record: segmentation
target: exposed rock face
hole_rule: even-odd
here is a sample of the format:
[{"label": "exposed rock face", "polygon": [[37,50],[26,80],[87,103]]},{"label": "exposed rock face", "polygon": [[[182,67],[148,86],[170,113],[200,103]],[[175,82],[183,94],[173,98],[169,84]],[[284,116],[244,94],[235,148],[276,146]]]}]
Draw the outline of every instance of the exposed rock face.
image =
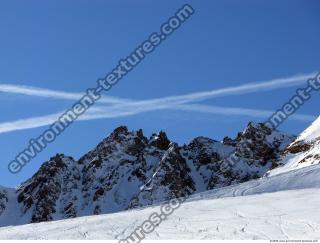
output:
[{"label": "exposed rock face", "polygon": [[292,154],[296,154],[304,152],[307,152],[312,147],[312,143],[305,143],[304,141],[300,141],[299,140],[295,141],[291,144],[283,151],[283,155]]},{"label": "exposed rock face", "polygon": [[[184,153],[189,161],[189,167],[193,169],[195,180],[199,182],[199,177],[201,179],[197,189],[198,191],[208,190],[233,184],[242,182],[263,176],[271,167],[277,166],[277,162],[280,152],[296,137],[287,135],[271,129],[263,124],[259,124],[249,123],[245,130],[240,132],[234,140],[228,137],[224,138],[223,143],[218,142],[208,138],[200,137],[195,139],[186,147],[184,147]],[[234,162],[230,165],[226,167],[222,166],[232,158]]]},{"label": "exposed rock face", "polygon": [[190,194],[184,194],[184,192],[195,191],[194,181],[192,179],[190,175],[190,170],[185,160],[180,153],[180,149],[177,144],[171,143],[168,148],[168,149],[163,155],[154,173],[150,178],[140,189],[140,191],[136,197],[130,202],[129,208],[140,206],[150,205],[158,202],[168,200],[171,198],[183,196],[187,196]]},{"label": "exposed rock face", "polygon": [[157,134],[153,134],[151,138],[149,143],[150,145],[155,147],[159,149],[165,150],[168,149],[170,142],[167,137],[166,132],[165,134],[162,130],[157,136]]},{"label": "exposed rock face", "polygon": [[7,191],[5,189],[0,187],[0,217],[1,215],[6,208],[7,202],[8,204],[8,200]]},{"label": "exposed rock face", "polygon": [[268,172],[268,175],[272,175],[289,171],[295,169],[303,168],[304,167],[319,164],[320,162],[320,137],[309,140],[303,140],[299,137],[291,143],[281,154],[279,161],[281,166],[272,170]]},{"label": "exposed rock face", "polygon": [[[221,187],[221,186],[230,184],[225,181],[222,177],[223,177],[220,167],[225,158],[234,153],[235,149],[233,146],[226,145],[214,140],[208,138],[202,137],[197,137],[188,145],[183,148],[183,154],[187,160],[191,173],[193,180],[197,182],[196,186],[197,191],[202,191],[216,187]],[[214,186],[212,181],[218,176],[219,183],[218,180]],[[231,178],[232,174],[227,177]]]},{"label": "exposed rock face", "polygon": [[283,150],[295,137],[284,134],[273,130],[265,125],[261,123],[257,124],[250,122],[245,130],[241,133],[239,133],[236,139],[238,142],[236,146],[236,154],[240,157],[251,159],[258,161],[261,165],[265,165],[268,161],[278,159],[279,157],[279,152]]},{"label": "exposed rock face", "polygon": [[54,157],[44,163],[35,175],[20,186],[17,192],[17,201],[21,206],[22,212],[26,214],[29,213],[32,215],[31,222],[36,222],[49,221],[55,219],[75,217],[77,216],[77,209],[75,203],[78,200],[77,195],[81,179],[81,174],[77,162],[71,157],[67,157],[61,154],[58,154]]},{"label": "exposed rock face", "polygon": [[[16,192],[16,202],[24,221],[17,219],[16,223],[40,222],[81,216],[115,212],[131,208],[149,205],[179,196],[185,196],[194,192],[199,192],[241,182],[264,175],[273,166],[277,165],[277,159],[294,137],[270,129],[262,124],[249,123],[246,129],[238,135],[235,139],[227,138],[222,142],[203,137],[196,138],[189,144],[182,146],[170,141],[164,132],[154,134],[149,138],[145,137],[142,130],[130,131],[124,126],[117,128],[92,150],[76,161],[71,157],[58,154],[43,164],[37,173],[18,188]],[[2,222],[1,214],[6,208],[7,198],[5,192],[0,190],[0,225],[6,225]],[[222,171],[222,164],[231,156],[238,157],[237,163]]]}]

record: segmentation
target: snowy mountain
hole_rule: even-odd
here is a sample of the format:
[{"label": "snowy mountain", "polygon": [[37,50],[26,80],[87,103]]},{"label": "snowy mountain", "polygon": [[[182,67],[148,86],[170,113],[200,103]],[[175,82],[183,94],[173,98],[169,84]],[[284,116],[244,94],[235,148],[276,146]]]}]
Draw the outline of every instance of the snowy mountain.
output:
[{"label": "snowy mountain", "polygon": [[[183,191],[186,195],[199,193],[240,183],[262,177],[271,169],[280,168],[282,163],[281,158],[286,152],[296,137],[274,130],[262,124],[249,123],[247,127],[233,139],[227,137],[221,142],[205,137],[197,137],[188,144],[181,146],[171,141],[164,132],[155,133],[149,138],[145,137],[142,130],[130,131],[124,126],[117,128],[92,150],[77,160],[59,153],[44,163],[36,174],[15,189],[0,188],[0,226],[15,225],[65,219],[83,216],[112,213],[155,204],[177,196]],[[237,157],[237,163],[225,169],[221,168],[230,156]]]},{"label": "snowy mountain", "polygon": [[272,170],[267,174],[272,175],[282,173],[288,171],[297,169],[320,163],[320,117],[315,121],[304,131],[284,150],[281,157],[281,161],[278,163],[279,167],[273,170]]},{"label": "snowy mountain", "polygon": [[[271,240],[315,240],[320,238],[320,214],[319,210],[320,200],[320,165],[315,165],[269,177],[265,177],[240,184],[196,194],[192,196],[176,210],[152,232],[146,235],[146,239],[166,239],[183,240],[200,239],[205,240],[220,239]],[[132,232],[153,214],[162,212],[159,205],[147,208],[98,216],[83,217],[55,222],[48,222],[11,227],[0,228],[0,239],[66,239],[79,240],[83,239],[118,240],[127,238]]]}]

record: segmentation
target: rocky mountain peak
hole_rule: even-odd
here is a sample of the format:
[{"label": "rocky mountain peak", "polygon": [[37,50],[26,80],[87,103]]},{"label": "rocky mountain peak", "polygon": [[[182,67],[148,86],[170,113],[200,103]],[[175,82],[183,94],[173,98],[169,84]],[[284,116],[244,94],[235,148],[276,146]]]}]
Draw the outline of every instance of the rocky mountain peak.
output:
[{"label": "rocky mountain peak", "polygon": [[152,135],[149,141],[149,145],[152,146],[156,147],[156,148],[164,150],[168,149],[169,145],[170,145],[170,141],[167,136],[165,132],[161,131],[157,134],[152,134]]},{"label": "rocky mountain peak", "polygon": [[264,124],[263,123],[259,123],[249,122],[247,126],[243,131],[243,132],[238,135],[237,140],[246,139],[252,139],[253,141],[260,140],[261,140],[272,133],[272,129]]},{"label": "rocky mountain peak", "polygon": [[118,128],[114,129],[114,131],[108,136],[112,139],[117,140],[115,141],[120,141],[123,136],[127,136],[129,133],[128,128],[125,126],[119,126]]},{"label": "rocky mountain peak", "polygon": [[191,149],[196,149],[203,148],[209,145],[209,146],[214,144],[221,143],[217,141],[210,138],[205,137],[201,136],[195,138],[189,143],[188,147]]},{"label": "rocky mountain peak", "polygon": [[259,161],[262,165],[266,165],[268,161],[275,160],[279,159],[279,152],[289,145],[295,138],[295,136],[285,134],[273,129],[262,123],[256,123],[250,122],[243,132],[239,133],[236,139],[237,143],[236,148],[236,152],[238,156]]},{"label": "rocky mountain peak", "polygon": [[136,132],[136,136],[140,139],[146,142],[149,140],[145,137],[142,129],[140,129]]}]

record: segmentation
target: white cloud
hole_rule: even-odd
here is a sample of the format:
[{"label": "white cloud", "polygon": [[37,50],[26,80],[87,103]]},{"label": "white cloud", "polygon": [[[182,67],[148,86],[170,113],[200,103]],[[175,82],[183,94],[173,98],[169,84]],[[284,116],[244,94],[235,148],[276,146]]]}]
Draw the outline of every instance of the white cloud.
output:
[{"label": "white cloud", "polygon": [[[81,98],[84,94],[85,93],[77,93],[60,91],[54,90],[46,89],[35,87],[19,85],[1,84],[0,85],[0,92],[10,93],[15,94],[19,94],[23,95],[40,97],[51,98],[69,100],[77,100]],[[127,102],[127,100],[109,96],[104,96],[100,101],[104,103],[117,103]]]},{"label": "white cloud", "polygon": [[[171,109],[225,115],[235,115],[264,118],[268,118],[272,113],[271,111],[232,107],[228,107],[212,106],[196,104],[187,104],[191,102],[200,101],[211,98],[224,96],[258,92],[262,91],[282,88],[299,85],[306,82],[309,78],[314,77],[316,73],[304,75],[298,75],[286,78],[269,80],[264,82],[249,83],[242,85],[202,92],[198,92],[185,95],[175,96],[138,101],[113,97],[104,97],[100,103],[111,103],[114,105],[104,106],[96,106],[88,110],[86,114],[82,115],[78,120],[89,120],[121,117],[128,116],[150,111],[166,109]],[[72,93],[24,86],[2,85],[0,87],[0,91],[5,92],[53,98],[76,100],[81,97],[82,93]],[[0,123],[0,133],[33,128],[49,125],[53,123],[63,112],[42,116],[8,122]],[[304,121],[312,121],[315,117],[307,115],[296,114],[290,119]]]},{"label": "white cloud", "polygon": [[[185,105],[169,106],[148,107],[150,106],[139,107],[119,110],[115,109],[111,106],[110,107],[106,106],[99,106],[94,109],[89,109],[84,115],[80,116],[78,120],[81,121],[101,119],[107,119],[130,116],[140,114],[145,112],[165,109],[174,110],[181,110],[195,112],[199,112],[219,115],[232,116],[244,116],[256,118],[260,118],[267,119],[273,113],[272,111],[252,109],[243,108],[235,107],[225,107],[205,105],[195,104],[187,104]],[[63,112],[52,114],[45,116],[34,117],[25,119],[21,119],[9,122],[0,123],[0,133],[4,133],[9,132],[34,128],[50,125],[56,121],[60,116]],[[314,121],[316,117],[310,115],[296,114],[290,117],[290,119],[293,120],[308,122]]]},{"label": "white cloud", "polygon": [[[156,102],[161,101],[162,103],[167,102],[172,102],[185,103],[199,101],[211,98],[218,97],[242,94],[259,92],[269,90],[284,88],[301,85],[301,84],[306,83],[307,80],[316,76],[316,72],[307,74],[296,75],[289,77],[259,82],[248,83],[241,85],[201,92],[197,92],[189,94],[183,95],[173,96],[162,98],[158,98],[145,101],[139,101],[138,100],[139,104]],[[72,100],[77,100],[81,98],[83,94],[81,93],[76,93],[52,90],[35,87],[18,85],[0,84],[0,92],[4,92],[18,94],[33,96],[52,98]],[[106,96],[98,102],[105,103],[115,103],[117,104],[130,102],[130,100],[128,99],[117,98],[117,97]]]},{"label": "white cloud", "polygon": [[[230,107],[225,107],[213,106],[205,105],[191,104],[187,104],[185,105],[179,105],[179,109],[182,110],[199,112],[217,114],[226,115],[239,116],[246,116],[250,117],[263,118],[265,119],[270,117],[274,112],[275,111],[266,110],[250,109],[246,108]],[[289,117],[289,119],[299,121],[307,122],[311,122],[315,120],[316,116],[311,115],[297,114],[293,114],[293,115]]]},{"label": "white cloud", "polygon": [[140,105],[157,103],[160,101],[162,104],[175,102],[181,104],[205,100],[211,98],[250,93],[254,93],[263,91],[272,90],[283,88],[291,87],[300,85],[304,83],[306,84],[308,79],[315,77],[316,73],[310,73],[312,74],[297,75],[285,78],[274,79],[267,81],[260,82],[248,83],[241,85],[212,90],[208,91],[192,93],[186,95],[174,96],[163,98],[153,99],[145,101],[139,101],[135,103]]},{"label": "white cloud", "polygon": [[14,121],[0,123],[0,133],[10,132],[15,131],[40,127],[48,125],[54,122],[58,118],[61,113],[54,113],[56,114],[52,114],[45,116],[33,117],[31,118],[14,120]]}]

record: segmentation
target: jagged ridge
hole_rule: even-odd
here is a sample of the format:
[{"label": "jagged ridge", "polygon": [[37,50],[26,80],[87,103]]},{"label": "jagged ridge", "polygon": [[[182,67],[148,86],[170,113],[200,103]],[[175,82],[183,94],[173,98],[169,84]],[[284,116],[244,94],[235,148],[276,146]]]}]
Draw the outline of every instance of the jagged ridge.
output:
[{"label": "jagged ridge", "polygon": [[[278,166],[280,156],[295,137],[271,129],[263,124],[249,123],[247,127],[234,139],[226,137],[222,142],[203,137],[196,138],[189,144],[181,146],[169,140],[166,134],[162,131],[157,134],[153,134],[150,138],[145,137],[142,130],[130,131],[124,126],[119,127],[115,130],[92,150],[77,160],[59,153],[43,164],[37,173],[31,178],[19,186],[10,202],[4,190],[0,190],[0,226],[8,225],[7,219],[12,213],[8,212],[10,207],[17,209],[16,218],[9,220],[13,224],[21,224],[55,220],[90,215],[115,212],[137,207],[149,205],[175,197],[182,191],[191,193],[190,189],[195,192],[200,192],[246,181],[262,176],[271,169]],[[221,169],[224,160],[231,154],[239,158],[239,162],[226,171]],[[257,140],[258,135],[261,139]]]}]

